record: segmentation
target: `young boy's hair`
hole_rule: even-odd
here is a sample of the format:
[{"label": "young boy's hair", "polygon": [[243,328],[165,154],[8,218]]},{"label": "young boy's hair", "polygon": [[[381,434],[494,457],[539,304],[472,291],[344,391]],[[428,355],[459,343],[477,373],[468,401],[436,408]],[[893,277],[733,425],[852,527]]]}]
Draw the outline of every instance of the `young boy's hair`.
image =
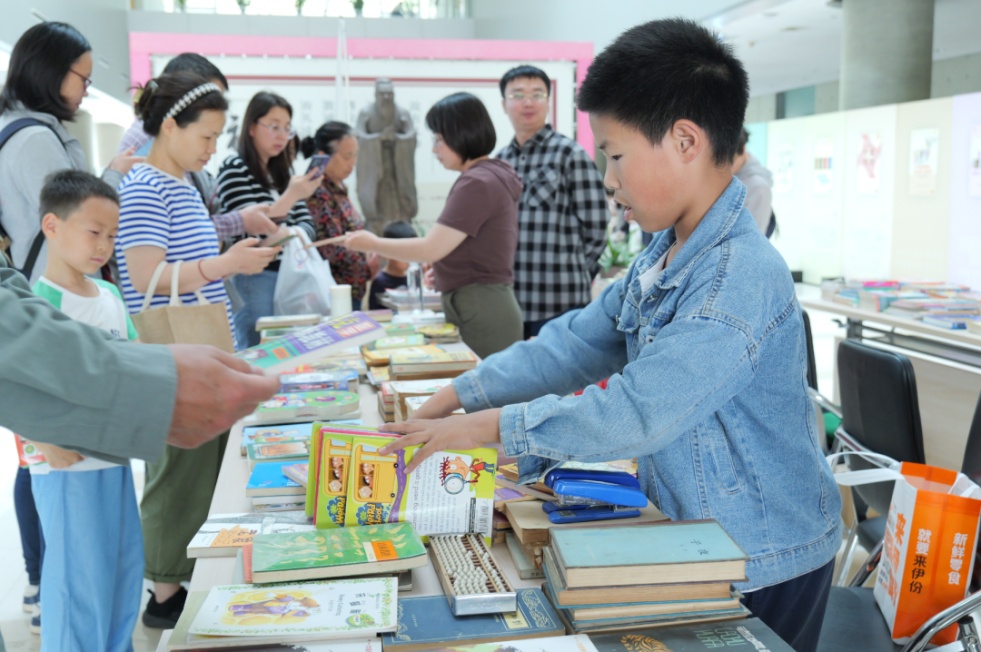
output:
[{"label": "young boy's hair", "polygon": [[537,78],[544,82],[547,94],[551,92],[551,86],[549,77],[544,71],[534,66],[528,65],[520,65],[507,71],[502,77],[499,82],[502,99],[505,95],[505,91],[507,84],[516,79],[521,78]]},{"label": "young boy's hair", "polygon": [[55,214],[60,220],[65,220],[80,207],[83,202],[93,197],[107,199],[119,206],[119,198],[117,192],[108,184],[92,174],[77,170],[67,169],[52,173],[46,177],[45,182],[41,190],[39,212],[40,218],[49,213]]},{"label": "young boy's hair", "polygon": [[383,232],[383,237],[388,238],[413,238],[418,237],[418,234],[412,226],[412,225],[405,221],[395,221],[385,225]]},{"label": "young boy's hair", "polygon": [[706,132],[712,146],[714,163],[720,167],[731,164],[736,152],[738,138],[743,124],[749,93],[747,74],[730,46],[720,41],[716,34],[692,21],[681,19],[669,19],[649,22],[627,30],[595,58],[579,91],[578,108],[582,111],[610,118],[638,130],[655,146],[659,145],[673,124],[682,119],[691,120]]}]

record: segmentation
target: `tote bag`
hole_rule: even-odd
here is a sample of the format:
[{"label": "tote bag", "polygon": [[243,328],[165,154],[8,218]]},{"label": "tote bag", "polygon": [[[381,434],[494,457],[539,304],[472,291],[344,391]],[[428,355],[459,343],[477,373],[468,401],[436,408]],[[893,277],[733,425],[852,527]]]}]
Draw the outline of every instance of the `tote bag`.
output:
[{"label": "tote bag", "polygon": [[274,315],[278,316],[314,313],[324,315],[330,314],[330,288],[336,285],[328,263],[323,260],[316,248],[310,247],[310,241],[303,229],[293,228],[290,232],[297,236],[284,245],[274,292]]},{"label": "tote bag", "polygon": [[194,292],[199,302],[195,305],[183,305],[178,292],[178,280],[181,261],[173,262],[170,300],[167,306],[148,308],[161,274],[167,262],[162,260],[153,273],[140,312],[131,316],[142,342],[156,344],[204,344],[214,346],[229,353],[234,352],[234,345],[224,303],[210,303],[200,289]]},{"label": "tote bag", "polygon": [[[962,473],[933,466],[906,462],[898,463],[883,455],[864,453],[856,453],[877,463],[887,463],[890,468],[862,470],[835,474],[838,483],[847,486],[896,480],[887,519],[882,556],[873,592],[874,597],[887,622],[893,641],[904,644],[926,620],[963,599],[966,595],[973,570],[981,509],[981,488]],[[958,626],[952,625],[932,638],[934,645],[954,642]]]}]

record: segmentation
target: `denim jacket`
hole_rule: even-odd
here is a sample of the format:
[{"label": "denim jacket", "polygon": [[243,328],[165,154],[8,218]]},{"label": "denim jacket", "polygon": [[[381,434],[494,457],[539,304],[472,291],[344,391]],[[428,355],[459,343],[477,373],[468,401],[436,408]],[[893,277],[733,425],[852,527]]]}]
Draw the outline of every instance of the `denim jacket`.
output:
[{"label": "denim jacket", "polygon": [[[468,412],[503,405],[499,424],[504,452],[518,456],[522,481],[531,481],[557,461],[572,460],[593,462],[638,457],[638,478],[651,501],[673,520],[716,518],[749,555],[747,582],[735,584],[739,590],[753,590],[786,581],[821,567],[833,559],[840,545],[840,494],[817,442],[813,408],[806,387],[806,345],[801,313],[787,264],[759,231],[745,205],[746,187],[735,178],[706,214],[684,246],[645,291],[638,276],[655,265],[676,239],[672,228],[658,234],[621,281],[613,283],[592,304],[547,323],[538,338],[511,346],[453,382],[461,403]],[[580,397],[566,394],[609,376],[608,389],[589,386]]]}]

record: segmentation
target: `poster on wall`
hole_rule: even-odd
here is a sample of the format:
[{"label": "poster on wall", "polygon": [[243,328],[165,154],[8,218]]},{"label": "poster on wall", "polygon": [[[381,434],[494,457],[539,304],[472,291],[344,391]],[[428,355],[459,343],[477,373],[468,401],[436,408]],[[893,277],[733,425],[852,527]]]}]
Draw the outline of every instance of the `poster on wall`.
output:
[{"label": "poster on wall", "polygon": [[969,147],[968,194],[972,197],[977,197],[981,196],[981,124],[976,124],[971,126],[971,135]]},{"label": "poster on wall", "polygon": [[877,132],[865,132],[860,135],[857,159],[856,193],[860,195],[873,195],[877,193],[880,185],[881,167],[880,162],[882,146],[881,134]]},{"label": "poster on wall", "polygon": [[813,193],[819,195],[831,194],[833,187],[833,145],[831,141],[826,139],[816,140],[814,147],[813,176]]},{"label": "poster on wall", "polygon": [[792,145],[781,145],[776,154],[776,160],[774,168],[774,176],[773,193],[778,194],[787,194],[793,191],[794,165],[794,151]]},{"label": "poster on wall", "polygon": [[926,129],[915,129],[911,131],[908,191],[910,196],[931,196],[936,193],[939,158],[939,128],[928,128]]}]

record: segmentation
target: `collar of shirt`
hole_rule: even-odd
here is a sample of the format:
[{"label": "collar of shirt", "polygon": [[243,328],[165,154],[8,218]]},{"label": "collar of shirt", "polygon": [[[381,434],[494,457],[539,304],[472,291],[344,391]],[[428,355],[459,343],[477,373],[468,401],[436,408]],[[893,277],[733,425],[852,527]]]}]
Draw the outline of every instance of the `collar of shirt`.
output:
[{"label": "collar of shirt", "polygon": [[550,139],[555,132],[553,128],[550,124],[546,123],[540,130],[525,143],[523,147],[519,145],[515,136],[508,147],[516,153],[530,146],[537,146],[542,145]]}]

